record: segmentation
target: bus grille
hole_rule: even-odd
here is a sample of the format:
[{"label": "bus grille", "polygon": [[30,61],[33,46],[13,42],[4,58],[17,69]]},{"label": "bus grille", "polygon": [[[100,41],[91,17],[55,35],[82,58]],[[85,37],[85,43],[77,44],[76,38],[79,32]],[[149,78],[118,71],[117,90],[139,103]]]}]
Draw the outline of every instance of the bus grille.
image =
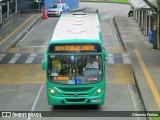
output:
[{"label": "bus grille", "polygon": [[67,88],[57,87],[63,91],[68,92],[83,92],[91,90],[93,87],[81,88]]},{"label": "bus grille", "polygon": [[83,94],[80,93],[76,94],[62,94],[65,96],[88,96],[88,94]]}]

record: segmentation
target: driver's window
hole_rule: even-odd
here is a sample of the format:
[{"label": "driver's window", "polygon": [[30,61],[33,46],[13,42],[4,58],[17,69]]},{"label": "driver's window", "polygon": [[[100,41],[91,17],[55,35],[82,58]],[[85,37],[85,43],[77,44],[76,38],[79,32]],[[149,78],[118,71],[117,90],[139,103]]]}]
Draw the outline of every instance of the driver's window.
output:
[{"label": "driver's window", "polygon": [[85,68],[89,69],[94,68],[95,69],[99,69],[98,58],[98,56],[88,56],[87,61],[87,63]]}]

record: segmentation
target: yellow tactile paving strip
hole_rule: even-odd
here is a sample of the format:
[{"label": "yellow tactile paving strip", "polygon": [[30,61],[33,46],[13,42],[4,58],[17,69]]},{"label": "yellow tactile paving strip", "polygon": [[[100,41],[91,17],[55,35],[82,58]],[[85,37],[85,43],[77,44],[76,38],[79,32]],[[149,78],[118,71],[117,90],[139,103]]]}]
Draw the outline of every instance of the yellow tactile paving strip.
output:
[{"label": "yellow tactile paving strip", "polygon": [[113,47],[112,49],[112,53],[126,53],[126,51],[121,47]]},{"label": "yellow tactile paving strip", "polygon": [[156,88],[156,87],[148,70],[146,66],[140,53],[138,49],[134,49],[135,53],[137,57],[141,67],[146,78],[149,86],[152,92],[156,102],[159,108],[160,108],[160,96],[157,89]]},{"label": "yellow tactile paving strip", "polygon": [[8,50],[7,53],[22,53],[20,54],[25,53],[44,53],[46,50],[46,48],[40,48],[36,50],[36,48],[12,48]]},{"label": "yellow tactile paving strip", "polygon": [[45,71],[42,70],[41,65],[33,64],[35,65],[31,64],[3,64],[1,65],[0,66],[0,84],[40,84],[45,83]]},{"label": "yellow tactile paving strip", "polygon": [[123,49],[125,48],[119,47],[107,47],[105,48],[108,53],[125,53],[127,52]]},{"label": "yellow tactile paving strip", "polygon": [[107,73],[106,71],[107,77],[107,83],[116,84],[135,84],[135,82],[132,70],[131,65],[127,64],[108,64],[107,66],[106,64],[106,69]]}]

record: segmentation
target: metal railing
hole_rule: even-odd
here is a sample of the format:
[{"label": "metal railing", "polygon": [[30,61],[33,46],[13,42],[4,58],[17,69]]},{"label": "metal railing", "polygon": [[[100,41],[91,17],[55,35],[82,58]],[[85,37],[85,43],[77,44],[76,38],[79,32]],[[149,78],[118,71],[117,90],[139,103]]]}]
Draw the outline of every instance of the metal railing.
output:
[{"label": "metal railing", "polygon": [[2,20],[5,19],[12,14],[12,13],[11,9],[10,11],[3,14],[2,15]]},{"label": "metal railing", "polygon": [[19,13],[19,11],[18,11],[14,13],[11,12],[13,11],[11,11],[4,13],[2,16],[2,26],[6,25],[7,23],[13,20],[17,20],[17,16]]},{"label": "metal railing", "polygon": [[20,12],[18,11],[16,12],[11,14],[7,17],[3,17],[6,19],[2,19],[2,23],[0,23],[0,41],[13,31],[15,23],[17,20],[20,14]]},{"label": "metal railing", "polygon": [[37,10],[41,10],[41,9],[44,4],[44,2],[42,1],[38,2],[25,2],[17,3],[17,5],[20,11],[24,11]]}]

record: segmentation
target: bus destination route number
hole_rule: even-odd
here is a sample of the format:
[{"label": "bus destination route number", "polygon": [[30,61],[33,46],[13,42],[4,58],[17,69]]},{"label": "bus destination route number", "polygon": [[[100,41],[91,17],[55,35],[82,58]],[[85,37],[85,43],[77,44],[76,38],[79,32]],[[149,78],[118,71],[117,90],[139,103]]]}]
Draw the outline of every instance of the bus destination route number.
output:
[{"label": "bus destination route number", "polygon": [[55,46],[55,51],[94,51],[95,50],[95,46],[93,45],[67,45],[65,46]]}]

